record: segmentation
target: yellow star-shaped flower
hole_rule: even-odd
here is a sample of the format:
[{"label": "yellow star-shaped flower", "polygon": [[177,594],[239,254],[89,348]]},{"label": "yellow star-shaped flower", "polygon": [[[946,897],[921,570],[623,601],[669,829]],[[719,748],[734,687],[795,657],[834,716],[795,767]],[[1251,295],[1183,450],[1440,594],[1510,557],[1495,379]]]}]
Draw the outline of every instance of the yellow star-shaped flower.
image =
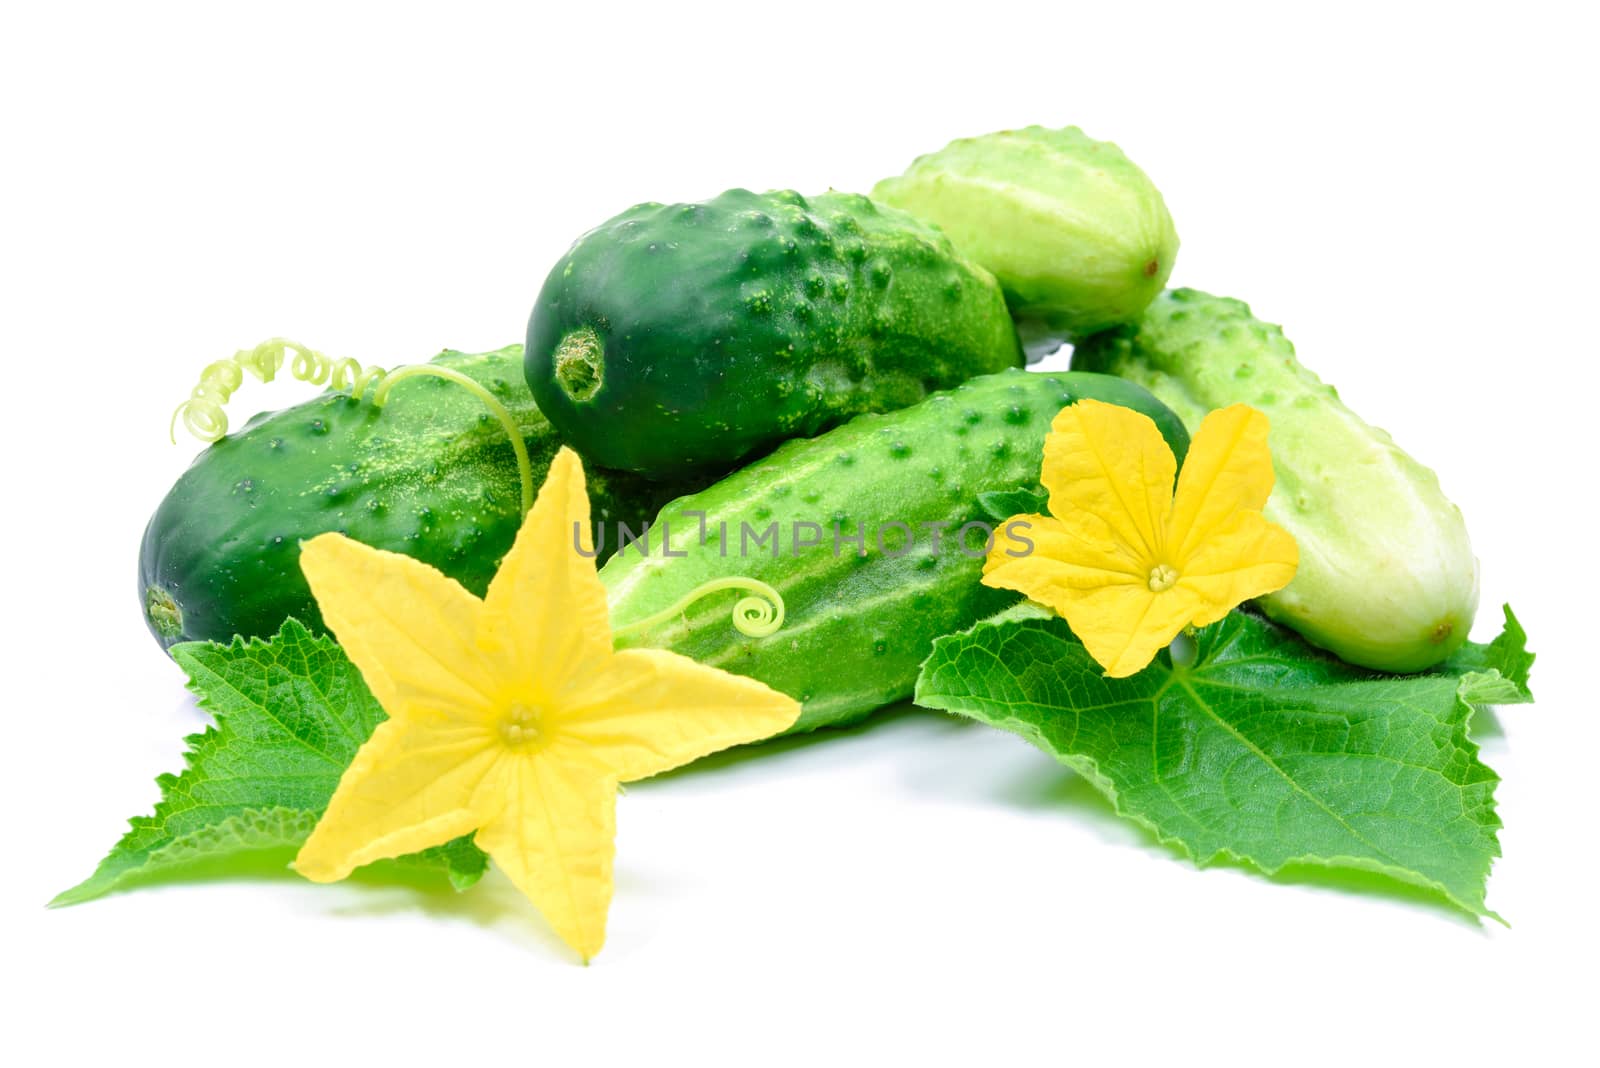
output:
[{"label": "yellow star-shaped flower", "polygon": [[1141,670],[1188,625],[1202,626],[1218,621],[1240,603],[1286,586],[1297,569],[1298,551],[1292,535],[1261,516],[1275,479],[1268,447],[1268,417],[1246,405],[1235,405],[1208,414],[1195,434],[1174,493],[1176,459],[1151,419],[1131,409],[1084,399],[1059,412],[1046,439],[1041,481],[1049,493],[1049,516],[1018,515],[1004,523],[985,562],[983,583],[1019,591],[1060,613],[1109,677],[1123,677]]},{"label": "yellow star-shaped flower", "polygon": [[434,846],[469,832],[586,962],[602,947],[612,886],[617,783],[645,778],[730,746],[763,739],[792,726],[801,711],[798,702],[761,684],[662,650],[614,650],[605,593],[591,558],[576,552],[575,537],[591,554],[589,508],[577,455],[563,448],[499,571],[481,600],[436,570],[408,557],[373,549],[333,533],[305,542],[300,560],[324,618],[389,716],[362,746],[295,862],[298,872],[319,883],[342,879],[358,866]]}]

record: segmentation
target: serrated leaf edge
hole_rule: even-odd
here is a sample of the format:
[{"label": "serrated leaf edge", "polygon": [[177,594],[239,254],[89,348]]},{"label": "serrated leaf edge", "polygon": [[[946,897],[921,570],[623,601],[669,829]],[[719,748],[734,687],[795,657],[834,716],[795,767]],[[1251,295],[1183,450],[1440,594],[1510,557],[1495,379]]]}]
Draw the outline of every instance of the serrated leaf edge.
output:
[{"label": "serrated leaf edge", "polygon": [[[192,853],[199,840],[217,840],[231,835],[246,844],[227,856],[299,845],[317,820],[317,813],[281,806],[245,809],[219,822],[174,838],[171,842],[147,854],[141,863],[120,869],[113,874],[104,873],[104,868],[114,859],[115,851],[84,881],[56,896],[46,907],[58,907],[82,903],[105,895],[140,878],[193,861],[216,858],[181,855]],[[276,819],[283,826],[291,820],[304,825],[297,835],[258,835],[258,829],[250,825]],[[138,822],[155,818],[148,816],[129,820],[130,827],[138,830]]]}]

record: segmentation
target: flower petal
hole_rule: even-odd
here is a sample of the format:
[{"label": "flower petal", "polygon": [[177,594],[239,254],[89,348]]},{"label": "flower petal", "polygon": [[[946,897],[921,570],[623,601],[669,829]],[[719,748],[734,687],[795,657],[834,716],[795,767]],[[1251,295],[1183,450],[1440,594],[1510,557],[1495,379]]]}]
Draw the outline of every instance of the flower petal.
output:
[{"label": "flower petal", "polygon": [[1169,529],[1170,561],[1183,570],[1188,555],[1196,551],[1240,510],[1259,511],[1264,507],[1274,485],[1274,472],[1268,444],[1269,421],[1266,415],[1248,406],[1239,403],[1207,414],[1194,436],[1177,487]]},{"label": "flower petal", "polygon": [[1243,602],[1283,588],[1294,578],[1298,563],[1298,547],[1293,536],[1255,511],[1238,511],[1211,532],[1211,536],[1192,552],[1181,573],[1176,587],[1190,591],[1202,604],[1193,621],[1198,627],[1214,623]]},{"label": "flower petal", "polygon": [[577,551],[593,553],[589,503],[582,466],[576,453],[563,446],[552,462],[546,479],[510,550],[487,588],[483,642],[522,675],[532,674],[548,697],[556,698],[565,686],[602,668],[613,647],[605,591],[599,580],[594,559]]},{"label": "flower petal", "polygon": [[448,707],[485,717],[491,714],[498,689],[490,667],[474,641],[482,604],[454,580],[408,556],[371,548],[334,532],[312,538],[301,546],[300,564],[326,622],[389,716],[406,719],[415,710]]},{"label": "flower petal", "polygon": [[1203,606],[1198,596],[1180,584],[1160,593],[1151,592],[1145,583],[1130,583],[1068,593],[1060,612],[1093,658],[1104,668],[1107,676],[1117,678],[1133,675],[1149,665],[1159,651],[1169,645]]},{"label": "flower petal", "polygon": [[1070,521],[1075,512],[1087,513],[1106,523],[1109,536],[1124,555],[1154,562],[1163,552],[1167,522],[1171,508],[1176,459],[1154,423],[1146,414],[1085,398],[1063,409],[1055,418],[1045,442],[1041,480],[1049,492],[1049,509],[1055,516]]},{"label": "flower petal", "polygon": [[621,782],[652,776],[731,746],[766,739],[794,725],[801,711],[801,703],[755,680],[697,663],[688,657],[662,650],[634,649],[617,652],[604,671],[573,694],[573,705],[561,711],[561,737],[580,743],[587,754],[615,773]]},{"label": "flower petal", "polygon": [[493,771],[499,750],[489,729],[438,714],[405,721],[392,718],[379,725],[343,774],[327,808],[294,860],[297,872],[316,882],[338,881],[361,865],[442,844],[477,827],[485,804],[485,779]]},{"label": "flower petal", "polygon": [[616,782],[583,765],[566,765],[538,756],[514,756],[504,759],[499,770],[505,798],[500,811],[483,825],[474,839],[541,912],[558,935],[587,962],[604,944],[607,912],[613,892]]},{"label": "flower petal", "polygon": [[1080,591],[1104,586],[1148,582],[1148,568],[1140,559],[1128,556],[1108,542],[1095,543],[1084,538],[1072,526],[1050,516],[1020,515],[1011,517],[995,531],[995,540],[983,566],[983,584],[993,587],[1013,589],[1062,613],[1067,591]]}]

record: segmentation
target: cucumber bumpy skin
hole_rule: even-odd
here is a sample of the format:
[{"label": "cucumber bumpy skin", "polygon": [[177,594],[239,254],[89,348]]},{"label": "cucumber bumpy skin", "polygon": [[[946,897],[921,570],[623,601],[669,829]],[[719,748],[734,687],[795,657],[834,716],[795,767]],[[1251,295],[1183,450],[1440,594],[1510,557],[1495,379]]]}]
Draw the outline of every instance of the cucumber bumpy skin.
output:
[{"label": "cucumber bumpy skin", "polygon": [[863,196],[832,192],[808,198],[791,191],[760,194],[734,189],[701,204],[637,205],[580,238],[550,272],[534,308],[528,328],[526,375],[538,405],[574,447],[591,462],[664,480],[686,472],[721,471],[788,438],[814,435],[863,412],[900,409],[971,377],[1022,364],[1020,344],[994,277],[957,254],[943,234],[894,209],[880,207]]},{"label": "cucumber bumpy skin", "polygon": [[1246,303],[1183,288],[1160,296],[1134,331],[1095,338],[1075,349],[1073,368],[1113,373],[1145,386],[1172,407],[1192,430],[1209,410],[1235,403],[1249,404],[1268,414],[1276,484],[1264,514],[1294,535],[1300,547],[1299,571],[1288,587],[1260,601],[1267,614],[1353,664],[1384,671],[1415,672],[1443,661],[1467,639],[1478,602],[1478,567],[1460,510],[1441,493],[1436,474],[1400,449],[1386,432],[1368,425],[1340,401],[1335,390],[1301,365],[1280,327],[1255,320]]},{"label": "cucumber bumpy skin", "polygon": [[[978,504],[979,493],[1037,487],[1045,437],[1058,410],[1085,397],[1123,405],[1150,415],[1181,460],[1189,440],[1180,420],[1143,389],[1110,376],[1013,370],[975,379],[899,412],[862,416],[817,438],[792,441],[703,491],[668,504],[652,525],[643,551],[629,544],[600,569],[620,647],[648,644],[760,680],[803,701],[795,732],[846,723],[911,694],[918,670],[936,638],[968,627],[1018,599],[1014,593],[981,585],[985,533],[977,527],[967,532],[968,555],[959,549],[960,527],[976,520],[998,525]],[[785,599],[786,621],[771,637],[745,638],[729,623],[729,610],[741,594],[726,591],[697,601],[674,620],[630,632],[621,629],[662,611],[709,580],[738,575],[768,583]],[[938,552],[933,550],[932,523],[945,523]],[[861,556],[847,537],[864,537],[867,555]],[[764,545],[755,542],[775,522],[778,530]],[[907,552],[907,535],[890,524],[905,523],[913,539]]]},{"label": "cucumber bumpy skin", "polygon": [[[373,547],[405,553],[433,565],[481,596],[521,523],[520,479],[508,433],[479,400],[459,385],[432,377],[397,381],[384,407],[334,391],[285,410],[258,416],[204,450],[162,501],[145,531],[139,562],[140,603],[152,632],[164,648],[181,641],[271,636],[290,615],[319,630],[323,624],[298,563],[300,540],[335,529]],[[561,441],[535,406],[522,378],[522,345],[482,354],[444,353],[431,362],[459,371],[483,385],[508,409],[523,434],[537,487]],[[595,520],[642,523],[673,496],[698,485],[665,486],[625,474],[590,470],[588,484]]]},{"label": "cucumber bumpy skin", "polygon": [[1076,127],[1053,129],[1036,126],[959,140],[914,161],[903,175],[881,181],[872,196],[940,226],[960,251],[997,275],[1031,355],[1110,327],[1134,321],[1167,282],[1178,251],[1179,240],[1161,194],[1147,176],[1115,144],[1093,140]]}]

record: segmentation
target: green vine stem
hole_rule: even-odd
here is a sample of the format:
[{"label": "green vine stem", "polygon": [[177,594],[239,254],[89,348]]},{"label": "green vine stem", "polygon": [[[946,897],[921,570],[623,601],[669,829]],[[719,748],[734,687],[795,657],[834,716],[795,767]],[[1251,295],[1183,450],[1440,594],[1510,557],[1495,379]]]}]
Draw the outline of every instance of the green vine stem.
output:
[{"label": "green vine stem", "polygon": [[415,364],[399,368],[382,379],[372,398],[373,404],[381,409],[387,401],[389,393],[398,382],[415,377],[436,377],[458,384],[476,396],[500,422],[510,439],[517,462],[521,487],[521,509],[524,516],[532,509],[535,494],[531,461],[519,427],[508,409],[487,389],[472,378],[452,369],[432,364]]},{"label": "green vine stem", "polygon": [[613,630],[614,636],[645,629],[677,616],[692,603],[710,594],[727,589],[745,590],[750,594],[734,604],[731,623],[741,633],[754,638],[768,637],[780,629],[786,616],[783,597],[770,585],[748,577],[735,576],[714,579],[700,585],[665,609]]}]

